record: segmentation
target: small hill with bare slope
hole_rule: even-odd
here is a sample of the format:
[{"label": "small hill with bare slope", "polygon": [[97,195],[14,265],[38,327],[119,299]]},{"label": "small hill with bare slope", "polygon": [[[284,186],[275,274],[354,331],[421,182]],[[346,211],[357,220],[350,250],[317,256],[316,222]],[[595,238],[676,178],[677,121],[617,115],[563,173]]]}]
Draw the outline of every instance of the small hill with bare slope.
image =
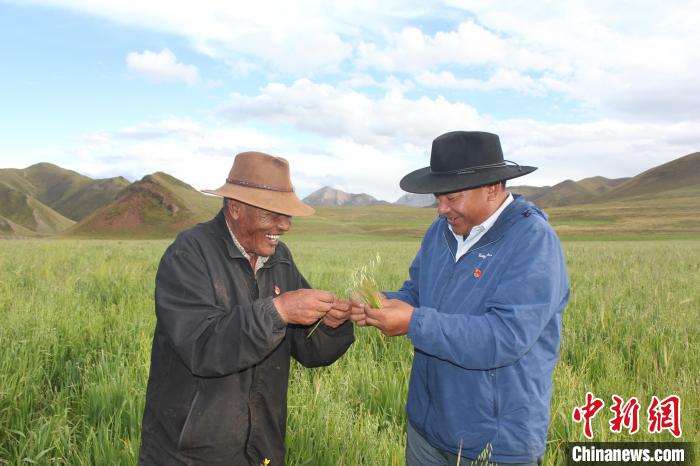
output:
[{"label": "small hill with bare slope", "polygon": [[0,169],[0,183],[22,194],[32,197],[62,215],[74,221],[78,221],[114,200],[120,191],[129,185],[129,181],[122,177],[95,180],[71,170],[65,169],[49,163],[39,163],[23,169]]},{"label": "small hill with bare slope", "polygon": [[577,181],[578,184],[590,192],[596,195],[602,195],[610,191],[616,187],[631,179],[629,177],[625,178],[610,179],[602,176],[596,176],[594,177],[587,178]]},{"label": "small hill with bare slope", "polygon": [[652,195],[662,192],[700,186],[700,152],[696,152],[648,170],[628,180],[609,192],[612,197],[623,198]]},{"label": "small hill with bare slope", "polygon": [[61,214],[76,221],[81,220],[93,212],[113,201],[117,196],[130,182],[123,177],[117,177],[105,179],[93,179],[70,170],[65,169],[49,163],[38,163],[23,170],[26,178],[36,189],[35,197]]},{"label": "small hill with bare slope", "polygon": [[57,233],[66,229],[75,223],[52,209],[30,195],[13,188],[0,181],[0,216],[4,221],[0,228],[3,235],[19,234],[24,235],[32,234],[49,235]]},{"label": "small hill with bare slope", "polygon": [[147,176],[125,188],[115,201],[97,211],[70,229],[66,234],[72,236],[140,237],[155,237],[170,236],[197,223],[212,218],[221,207],[222,203],[221,199],[204,195],[189,185],[167,174],[159,172]]}]

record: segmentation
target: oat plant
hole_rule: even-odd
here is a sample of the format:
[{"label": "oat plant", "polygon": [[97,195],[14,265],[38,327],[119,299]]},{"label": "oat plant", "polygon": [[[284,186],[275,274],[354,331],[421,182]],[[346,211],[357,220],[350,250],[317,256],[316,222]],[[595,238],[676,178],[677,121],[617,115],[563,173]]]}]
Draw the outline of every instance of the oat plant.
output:
[{"label": "oat plant", "polygon": [[[382,261],[379,253],[376,253],[375,258],[360,268],[352,272],[349,282],[349,285],[345,293],[347,297],[355,299],[375,309],[382,309],[382,304],[381,302],[382,296],[378,289],[376,277],[376,271]],[[320,318],[319,320],[312,328],[306,338],[310,338],[322,321]]]},{"label": "oat plant", "polygon": [[367,264],[358,269],[352,273],[346,294],[375,309],[382,309],[382,304],[381,302],[382,296],[378,290],[376,275],[376,271],[381,262],[381,256],[377,253],[374,259]]}]

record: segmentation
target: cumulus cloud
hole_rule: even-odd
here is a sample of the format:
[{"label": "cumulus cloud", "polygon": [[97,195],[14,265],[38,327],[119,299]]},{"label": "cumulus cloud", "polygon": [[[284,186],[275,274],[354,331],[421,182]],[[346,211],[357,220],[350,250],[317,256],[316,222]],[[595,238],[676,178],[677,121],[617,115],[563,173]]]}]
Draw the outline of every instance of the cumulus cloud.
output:
[{"label": "cumulus cloud", "polygon": [[369,67],[389,71],[418,72],[444,65],[481,66],[495,63],[506,64],[515,68],[527,70],[540,70],[553,66],[553,61],[540,51],[532,51],[500,36],[471,20],[470,20],[461,24],[453,31],[440,31],[430,35],[415,27],[407,27],[388,36],[385,44],[377,44],[373,42],[362,42],[358,47],[357,65],[362,68]]},{"label": "cumulus cloud", "polygon": [[251,120],[261,120],[287,123],[301,131],[309,132],[332,138],[348,138],[359,144],[384,148],[398,144],[411,144],[421,148],[437,134],[458,128],[483,126],[485,121],[472,106],[461,103],[451,103],[443,97],[410,99],[395,90],[375,99],[354,90],[341,90],[327,84],[318,84],[306,79],[299,79],[289,86],[281,83],[271,83],[264,87],[257,96],[234,94],[221,111],[221,115],[229,121],[235,123]]},{"label": "cumulus cloud", "polygon": [[178,63],[175,54],[166,48],[157,53],[147,50],[142,53],[134,52],[129,53],[126,59],[127,69],[135,75],[139,75],[156,82],[169,81],[181,81],[191,85],[196,84],[200,79],[198,70],[196,66]]},{"label": "cumulus cloud", "polygon": [[[189,40],[195,49],[208,56],[230,64],[237,73],[244,74],[260,69],[273,73],[311,73],[337,70],[342,62],[352,55],[352,37],[367,29],[391,23],[393,15],[382,11],[396,11],[398,0],[389,1],[380,7],[371,2],[363,1],[330,5],[326,2],[318,0],[247,2],[232,3],[215,0],[202,0],[198,2],[174,2],[163,0],[144,1],[138,0],[29,0],[35,3],[70,9],[99,16],[108,20],[184,37]],[[415,11],[424,11],[419,2],[415,0],[402,7],[409,9],[415,4]]]},{"label": "cumulus cloud", "polygon": [[542,94],[547,83],[540,83],[531,77],[512,70],[504,69],[499,69],[492,76],[485,80],[470,78],[458,78],[451,72],[447,71],[443,71],[439,73],[429,72],[423,72],[416,77],[416,82],[425,87],[437,89],[454,89],[476,91],[489,91],[503,89],[514,90],[528,94]]},{"label": "cumulus cloud", "polygon": [[[643,8],[631,8],[628,3],[607,2],[603,0],[562,2],[528,3],[525,9],[519,0],[507,0],[496,2],[474,2],[463,0],[447,0],[451,6],[471,11],[482,25],[502,37],[513,47],[535,51],[547,56],[546,66],[540,69],[545,76],[541,81],[549,87],[566,93],[595,110],[599,114],[640,121],[663,121],[672,122],[696,117],[700,93],[700,49],[688,45],[700,42],[700,10],[694,0],[680,0],[671,7],[664,1],[646,1]],[[515,69],[523,71],[516,60],[513,65]]]}]

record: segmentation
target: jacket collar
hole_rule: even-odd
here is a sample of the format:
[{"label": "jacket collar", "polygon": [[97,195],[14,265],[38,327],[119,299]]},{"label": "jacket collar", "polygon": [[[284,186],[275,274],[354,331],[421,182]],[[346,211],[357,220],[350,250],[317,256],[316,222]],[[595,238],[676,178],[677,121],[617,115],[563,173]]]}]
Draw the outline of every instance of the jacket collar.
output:
[{"label": "jacket collar", "polygon": [[[233,259],[240,259],[247,261],[245,257],[234,243],[227,227],[223,207],[216,216],[213,222],[216,227],[217,234],[221,237],[225,245],[228,256]],[[281,254],[279,243],[274,254],[266,261],[262,268],[268,268],[277,263],[280,262],[290,263],[290,261]]]}]

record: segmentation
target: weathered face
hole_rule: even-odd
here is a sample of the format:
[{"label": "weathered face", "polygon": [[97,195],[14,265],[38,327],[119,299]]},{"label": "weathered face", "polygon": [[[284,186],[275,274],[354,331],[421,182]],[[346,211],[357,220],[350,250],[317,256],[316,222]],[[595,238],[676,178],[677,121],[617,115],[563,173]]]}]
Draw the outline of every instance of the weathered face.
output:
[{"label": "weathered face", "polygon": [[473,227],[482,223],[490,216],[493,211],[493,203],[489,201],[493,196],[491,192],[494,188],[491,186],[484,186],[482,187],[444,194],[436,194],[438,214],[446,218],[448,222],[451,226],[455,234],[462,235],[468,235]]},{"label": "weathered face", "polygon": [[279,242],[279,237],[288,231],[291,225],[291,216],[273,212],[235,201],[230,201],[228,209],[234,221],[231,226],[234,234],[245,250],[250,253],[265,257],[273,255]]}]

